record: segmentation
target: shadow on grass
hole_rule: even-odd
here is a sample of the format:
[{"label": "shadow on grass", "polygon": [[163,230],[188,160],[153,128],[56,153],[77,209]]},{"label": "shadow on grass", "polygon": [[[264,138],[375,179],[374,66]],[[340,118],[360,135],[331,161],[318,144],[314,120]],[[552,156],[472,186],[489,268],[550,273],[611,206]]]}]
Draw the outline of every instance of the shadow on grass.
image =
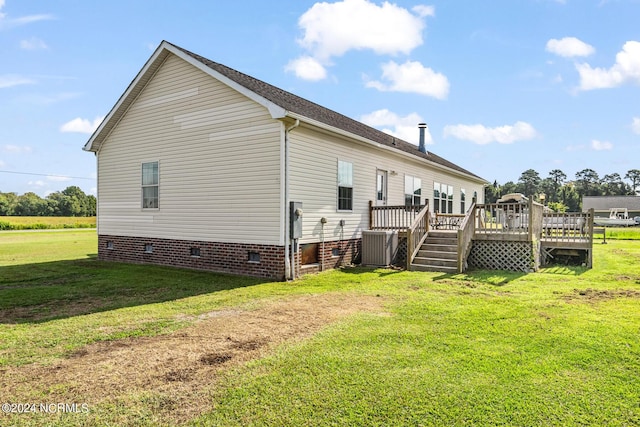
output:
[{"label": "shadow on grass", "polygon": [[471,281],[497,286],[503,286],[513,281],[525,276],[531,273],[497,270],[470,270],[463,274],[455,273],[444,273],[432,279],[436,282],[445,280],[452,281],[466,281],[473,280]]},{"label": "shadow on grass", "polygon": [[122,308],[161,302],[266,283],[271,280],[160,266],[98,261],[94,254],[87,259],[28,264],[0,267],[0,324],[35,323]]},{"label": "shadow on grass", "polygon": [[385,277],[391,275],[397,274],[405,270],[395,267],[383,267],[365,266],[361,266],[345,266],[340,268],[340,272],[351,274],[374,273],[381,277]]}]

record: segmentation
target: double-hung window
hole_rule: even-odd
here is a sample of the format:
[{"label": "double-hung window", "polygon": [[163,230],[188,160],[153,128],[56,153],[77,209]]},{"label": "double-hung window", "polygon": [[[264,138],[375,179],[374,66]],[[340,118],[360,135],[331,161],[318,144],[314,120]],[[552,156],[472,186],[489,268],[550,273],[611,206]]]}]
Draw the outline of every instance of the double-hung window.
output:
[{"label": "double-hung window", "polygon": [[421,206],[421,179],[413,176],[405,175],[405,206]]},{"label": "double-hung window", "polygon": [[142,205],[143,209],[155,209],[159,208],[159,166],[157,161],[142,164]]},{"label": "double-hung window", "polygon": [[443,213],[453,213],[453,186],[445,184],[434,182],[434,212]]},{"label": "double-hung window", "polygon": [[349,211],[353,210],[353,164],[349,162],[338,160],[338,192],[337,196],[338,202],[338,210],[343,211],[341,210]]}]

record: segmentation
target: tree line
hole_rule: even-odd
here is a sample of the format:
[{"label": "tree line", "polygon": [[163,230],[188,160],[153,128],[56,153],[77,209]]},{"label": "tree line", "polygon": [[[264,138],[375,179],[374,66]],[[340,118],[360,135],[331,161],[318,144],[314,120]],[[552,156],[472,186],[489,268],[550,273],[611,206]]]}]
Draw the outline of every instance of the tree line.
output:
[{"label": "tree line", "polygon": [[558,212],[576,212],[581,211],[582,196],[606,196],[635,195],[640,192],[640,169],[629,170],[624,177],[628,182],[624,181],[622,176],[618,173],[607,174],[600,178],[597,172],[591,169],[585,169],[576,173],[574,180],[568,180],[566,174],[558,169],[551,170],[547,178],[541,178],[538,172],[532,169],[528,169],[522,173],[517,183],[510,181],[501,185],[495,182],[485,188],[485,203],[495,203],[501,196],[511,193],[521,193],[537,201],[542,202],[550,208]]},{"label": "tree line", "polygon": [[61,191],[52,193],[43,198],[32,192],[28,192],[22,195],[17,195],[17,193],[4,193],[0,192],[0,216],[53,216],[88,217],[96,215],[96,197],[92,195],[87,195],[78,186],[70,186]]}]

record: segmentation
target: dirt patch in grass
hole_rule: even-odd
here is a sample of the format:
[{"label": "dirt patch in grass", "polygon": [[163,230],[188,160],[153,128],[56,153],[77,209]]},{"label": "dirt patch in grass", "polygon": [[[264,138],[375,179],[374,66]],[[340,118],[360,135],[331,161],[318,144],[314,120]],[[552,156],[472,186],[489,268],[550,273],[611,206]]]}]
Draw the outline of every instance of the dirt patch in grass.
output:
[{"label": "dirt patch in grass", "polygon": [[223,371],[266,355],[280,344],[305,339],[330,323],[357,312],[382,312],[383,298],[335,294],[326,294],[291,298],[275,301],[253,310],[226,310],[199,316],[191,326],[167,335],[95,343],[76,350],[66,358],[51,366],[30,365],[6,368],[0,377],[0,395],[11,396],[13,401],[81,402],[99,410],[100,404],[116,404],[130,408],[125,412],[134,413],[139,410],[151,412],[156,419],[169,424],[184,422],[212,408],[211,395]]},{"label": "dirt patch in grass", "polygon": [[38,304],[22,307],[16,307],[0,310],[0,323],[7,324],[26,322],[30,321],[35,322],[54,318],[75,316],[98,311],[104,307],[106,303],[104,299],[98,298],[84,298],[73,301],[62,301],[56,300],[43,304]]},{"label": "dirt patch in grass", "polygon": [[609,300],[617,298],[640,298],[640,291],[628,289],[603,290],[588,288],[580,290],[576,289],[571,293],[564,296],[564,299],[569,302],[582,302],[595,303]]}]

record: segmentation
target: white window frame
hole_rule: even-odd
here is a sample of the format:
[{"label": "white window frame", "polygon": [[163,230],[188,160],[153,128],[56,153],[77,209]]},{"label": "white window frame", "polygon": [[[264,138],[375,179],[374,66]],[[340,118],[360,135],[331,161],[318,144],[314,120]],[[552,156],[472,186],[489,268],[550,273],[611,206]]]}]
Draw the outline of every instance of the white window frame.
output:
[{"label": "white window frame", "polygon": [[[405,174],[404,195],[404,202],[405,206],[422,206],[422,179],[411,175]],[[412,203],[408,203],[410,197]]]},{"label": "white window frame", "polygon": [[[142,162],[141,165],[141,205],[143,210],[159,210],[159,202],[160,196],[159,192],[160,182],[160,163],[157,159],[156,161]],[[145,184],[145,180],[144,173],[145,165],[149,165],[154,163],[156,166],[157,175],[155,177],[155,183],[148,184],[150,183]],[[155,206],[145,206],[145,188],[153,188],[156,188]]]},{"label": "white window frame", "polygon": [[[352,212],[354,203],[354,190],[353,179],[354,175],[353,171],[354,169],[353,162],[345,160],[338,159],[337,163],[336,198],[336,210],[339,212]],[[350,189],[350,207],[341,208],[341,199],[347,199],[345,198],[341,198],[340,193],[341,188]],[[347,173],[351,176],[342,176],[341,172],[343,173]]]},{"label": "white window frame", "polygon": [[[433,211],[444,214],[447,213],[453,213],[453,195],[454,187],[451,185],[440,183],[434,181],[434,204]],[[445,195],[443,198],[443,194]]]}]

